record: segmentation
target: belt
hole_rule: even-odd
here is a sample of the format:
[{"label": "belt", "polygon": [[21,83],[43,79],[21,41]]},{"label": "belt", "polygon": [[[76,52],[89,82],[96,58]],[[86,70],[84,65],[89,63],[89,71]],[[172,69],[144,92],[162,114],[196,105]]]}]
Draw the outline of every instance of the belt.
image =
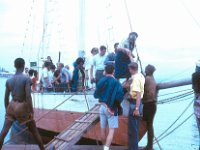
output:
[{"label": "belt", "polygon": [[14,99],[12,101],[21,103],[25,101]]}]

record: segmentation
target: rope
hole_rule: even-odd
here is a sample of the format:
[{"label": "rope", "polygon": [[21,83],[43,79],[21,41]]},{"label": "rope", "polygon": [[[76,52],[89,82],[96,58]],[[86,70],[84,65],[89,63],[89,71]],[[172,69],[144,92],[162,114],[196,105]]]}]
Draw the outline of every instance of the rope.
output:
[{"label": "rope", "polygon": [[129,23],[130,29],[132,32],[133,30],[133,28],[130,15],[128,7],[127,2],[128,1],[124,0],[124,3],[127,15]]},{"label": "rope", "polygon": [[182,90],[174,92],[168,93],[161,95],[157,96],[160,97],[166,96],[170,95],[183,92],[188,91],[193,91],[190,89],[185,89],[187,90]]},{"label": "rope", "polygon": [[169,98],[158,101],[157,104],[163,104],[175,101],[179,99],[181,99],[188,96],[190,96],[191,95],[195,92],[191,91],[180,95]]},{"label": "rope", "polygon": [[184,114],[189,108],[191,106],[193,102],[193,99],[189,104],[178,117],[165,131],[156,138],[159,139],[172,128],[175,124]]},{"label": "rope", "polygon": [[22,57],[23,55],[24,48],[25,46],[25,42],[27,38],[27,35],[29,30],[30,18],[31,17],[33,12],[33,8],[35,0],[32,0],[32,3],[30,9],[29,18],[26,26],[25,33],[22,46],[21,51]]},{"label": "rope", "polygon": [[185,5],[184,0],[180,0],[181,3],[187,12],[193,20],[198,27],[200,28],[200,24],[196,18],[194,16],[188,7]]},{"label": "rope", "polygon": [[[193,116],[193,112],[192,114],[188,116],[185,120],[175,127],[174,129],[164,136],[162,138],[158,139],[159,142],[171,134],[176,130],[179,128]],[[154,143],[155,145],[155,142]]]},{"label": "rope", "polygon": [[[133,32],[133,28],[131,19],[128,7],[127,2],[128,1],[124,0],[124,3],[127,15],[130,28],[131,32]],[[141,69],[141,73],[144,74],[141,60],[139,54],[137,47],[135,46],[137,56],[137,60],[139,63]]]}]

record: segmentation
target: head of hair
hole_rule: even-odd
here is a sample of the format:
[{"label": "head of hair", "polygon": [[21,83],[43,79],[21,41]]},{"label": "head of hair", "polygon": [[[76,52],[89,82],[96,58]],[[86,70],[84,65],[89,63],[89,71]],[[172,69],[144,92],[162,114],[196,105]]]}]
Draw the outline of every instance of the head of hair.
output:
[{"label": "head of hair", "polygon": [[50,68],[51,69],[55,70],[56,68],[56,66],[55,65],[51,65]]},{"label": "head of hair", "polygon": [[44,63],[44,67],[48,67],[46,68],[50,67],[51,63],[52,62],[46,61]]},{"label": "head of hair", "polygon": [[33,68],[32,70],[31,68],[28,73],[29,73],[29,76],[33,76],[34,72]]},{"label": "head of hair", "polygon": [[107,49],[106,46],[102,45],[100,47],[101,52],[102,50],[106,50]]},{"label": "head of hair", "polygon": [[36,70],[34,70],[34,77],[37,77],[38,75],[38,71]]},{"label": "head of hair", "polygon": [[60,63],[59,66],[60,67],[64,68],[62,67],[64,67],[64,63]]},{"label": "head of hair", "polygon": [[120,44],[118,42],[114,44],[114,48],[115,48]]},{"label": "head of hair", "polygon": [[23,58],[17,58],[16,60],[15,58],[14,65],[16,69],[24,69],[25,65],[25,62]]},{"label": "head of hair", "polygon": [[148,64],[150,65],[147,65],[145,69],[146,75],[151,75],[149,76],[153,75],[153,74],[156,70],[156,68],[152,65]]},{"label": "head of hair", "polygon": [[97,47],[93,47],[95,48],[92,48],[91,53],[98,53],[99,51]]},{"label": "head of hair", "polygon": [[84,59],[80,57],[76,59],[76,64],[79,65],[82,63],[83,65],[84,63]]},{"label": "head of hair", "polygon": [[107,64],[109,65],[106,65],[105,69],[105,73],[108,74],[113,74],[115,69],[113,65],[111,64]]},{"label": "head of hair", "polygon": [[135,71],[139,70],[138,69],[138,64],[135,62],[131,62],[128,66],[129,68]]}]

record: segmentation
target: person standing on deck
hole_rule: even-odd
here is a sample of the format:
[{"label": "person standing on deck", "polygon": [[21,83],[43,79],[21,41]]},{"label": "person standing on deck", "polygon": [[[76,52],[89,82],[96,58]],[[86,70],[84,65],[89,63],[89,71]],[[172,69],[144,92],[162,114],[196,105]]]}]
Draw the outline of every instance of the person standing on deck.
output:
[{"label": "person standing on deck", "polygon": [[52,87],[52,86],[49,80],[49,74],[48,73],[50,69],[50,62],[45,61],[44,64],[44,66],[42,70],[41,79],[42,89],[42,93],[44,91],[48,91],[48,89]]},{"label": "person standing on deck", "polygon": [[119,44],[120,43],[115,43],[114,46],[114,52],[108,54],[104,63],[105,65],[112,64],[114,65],[115,64],[115,60],[116,54]]},{"label": "person standing on deck", "polygon": [[117,51],[115,59],[115,77],[118,79],[123,78],[127,78],[127,79],[131,77],[131,74],[129,72],[128,65],[135,60],[133,60],[134,56],[132,55],[132,51],[133,51],[135,47],[135,43],[138,36],[139,35],[135,32],[131,32],[126,40],[121,43],[118,48]]},{"label": "person standing on deck", "polygon": [[65,68],[63,63],[60,63],[59,66],[61,81],[61,88],[64,89],[62,90],[66,92],[68,90],[70,92],[71,92],[70,81],[71,83],[71,78],[70,74],[66,68]]},{"label": "person standing on deck", "polygon": [[132,82],[130,86],[130,100],[129,98],[130,104],[130,108],[128,118],[128,150],[138,150],[139,134],[139,122],[140,116],[141,110],[140,112],[141,104],[141,99],[143,98],[144,90],[145,79],[143,75],[140,73],[138,73],[138,64],[134,62],[130,63],[129,66],[128,65],[130,73],[132,76]]},{"label": "person standing on deck", "polygon": [[[120,83],[114,77],[114,66],[112,65],[107,65],[105,68],[105,77],[104,77],[98,82],[96,90],[94,94],[94,97],[99,99],[99,101],[101,104],[100,111],[99,109],[100,115],[101,134],[102,142],[105,146],[104,145],[104,150],[109,150],[109,148],[112,142],[114,134],[115,129],[118,128],[118,108],[123,99],[123,95],[124,95],[123,89]],[[107,124],[109,127],[109,132],[106,138],[106,130]]]},{"label": "person standing on deck", "polygon": [[[200,139],[200,60],[199,60],[196,65],[196,69],[195,73],[192,74],[192,86],[195,94],[194,109],[194,113],[196,117],[197,124],[199,132],[199,141]],[[199,150],[200,150],[200,142],[199,144]]]},{"label": "person standing on deck", "polygon": [[94,56],[92,65],[91,66],[90,74],[91,78],[91,82],[92,81],[94,80],[93,71],[95,67],[96,72],[95,73],[95,79],[97,85],[98,81],[105,75],[103,75],[104,71],[104,66],[105,68],[104,62],[106,58],[106,47],[102,45],[101,47],[100,45],[100,53]]},{"label": "person standing on deck", "polygon": [[144,96],[142,101],[144,105],[143,110],[143,120],[146,121],[147,125],[148,144],[147,145],[144,149],[145,150],[153,150],[153,146],[154,130],[153,125],[154,117],[156,112],[157,106],[157,85],[153,75],[155,71],[156,70],[154,66],[150,65],[148,65],[147,67],[146,65],[145,71],[146,75],[145,82],[144,92]]},{"label": "person standing on deck", "polygon": [[[23,74],[25,63],[24,59],[18,57],[15,61],[16,74],[10,79],[8,79],[6,83],[5,100],[4,98],[5,104],[6,114],[5,119],[4,126],[0,134],[0,149],[2,149],[3,143],[6,136],[8,132],[11,127],[13,122],[17,120],[18,121],[23,124],[26,124],[29,130],[32,134],[35,139],[41,150],[44,150],[44,148],[42,140],[36,127],[36,124],[33,118],[33,108],[31,94],[31,79],[25,75]],[[9,100],[10,93],[12,96],[12,100],[10,103]]]},{"label": "person standing on deck", "polygon": [[83,65],[84,65],[84,61],[83,58],[79,57],[76,61],[76,65],[73,72],[72,83],[72,92],[82,92],[84,89],[85,73]]},{"label": "person standing on deck", "polygon": [[[99,49],[95,47],[93,49],[92,47],[91,53],[92,55],[86,59],[85,66],[85,71],[86,81],[87,83],[90,78],[91,80],[91,75],[89,78],[89,72],[91,68],[92,63],[93,65],[93,60],[94,56],[98,54],[99,53]],[[93,75],[94,77],[94,72],[95,72],[93,68]],[[94,81],[91,81],[92,84]]]}]

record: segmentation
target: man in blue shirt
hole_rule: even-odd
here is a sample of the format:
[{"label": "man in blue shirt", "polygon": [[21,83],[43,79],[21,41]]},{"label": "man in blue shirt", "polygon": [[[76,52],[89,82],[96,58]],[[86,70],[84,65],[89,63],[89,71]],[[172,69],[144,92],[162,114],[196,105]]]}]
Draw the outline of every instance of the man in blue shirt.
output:
[{"label": "man in blue shirt", "polygon": [[138,36],[139,35],[135,32],[131,32],[126,40],[124,41],[120,44],[116,54],[115,61],[115,76],[117,79],[124,78],[130,78],[131,76],[129,72],[128,66],[131,62],[132,61],[131,59],[132,51],[133,51],[135,47],[135,43]]},{"label": "man in blue shirt", "polygon": [[[114,77],[114,66],[112,65],[107,65],[105,68],[105,76],[98,82],[96,90],[94,94],[94,97],[99,99],[100,104],[101,102],[100,113],[101,135],[102,141],[102,142],[105,146],[104,145],[104,150],[109,150],[114,134],[115,129],[118,128],[118,119],[120,103],[122,102],[124,94],[123,89],[120,83]],[[106,130],[107,124],[109,127],[109,132],[106,138]]]},{"label": "man in blue shirt", "polygon": [[114,65],[115,64],[115,60],[116,54],[119,44],[120,43],[115,43],[114,46],[114,52],[108,54],[104,62],[105,65],[112,64]]}]

